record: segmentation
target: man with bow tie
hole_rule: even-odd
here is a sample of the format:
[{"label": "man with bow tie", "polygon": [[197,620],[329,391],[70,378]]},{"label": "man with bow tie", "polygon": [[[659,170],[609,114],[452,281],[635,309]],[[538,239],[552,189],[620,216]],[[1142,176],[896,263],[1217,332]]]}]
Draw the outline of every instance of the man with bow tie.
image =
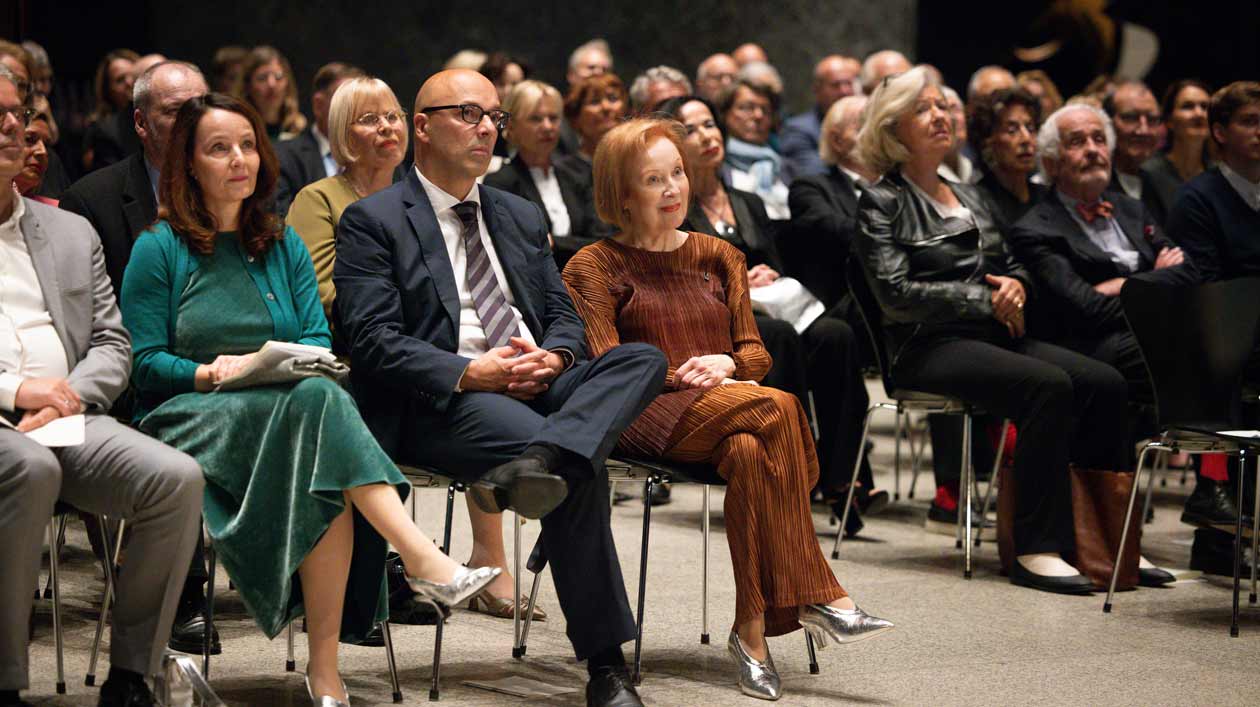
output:
[{"label": "man with bow tie", "polygon": [[1031,334],[1112,365],[1124,375],[1130,387],[1130,401],[1149,402],[1153,401],[1143,359],[1123,317],[1118,295],[1127,278],[1136,277],[1174,284],[1190,284],[1199,278],[1189,259],[1164,236],[1141,202],[1119,191],[1109,190],[1115,134],[1109,117],[1099,109],[1079,104],[1062,107],[1044,122],[1038,134],[1038,160],[1042,173],[1054,190],[1013,226],[1009,240],[1018,257],[1032,272],[1047,297],[1028,325]]}]

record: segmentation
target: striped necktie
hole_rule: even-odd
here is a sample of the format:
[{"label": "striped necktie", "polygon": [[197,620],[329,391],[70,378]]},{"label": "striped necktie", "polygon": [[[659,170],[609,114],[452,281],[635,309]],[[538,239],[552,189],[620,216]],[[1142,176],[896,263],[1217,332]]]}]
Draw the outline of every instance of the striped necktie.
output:
[{"label": "striped necktie", "polygon": [[490,257],[481,240],[478,218],[479,208],[477,202],[462,202],[452,207],[462,222],[462,239],[465,247],[466,263],[466,282],[472,297],[473,303],[484,330],[488,349],[509,345],[510,337],[519,335],[518,323],[514,314],[508,304],[490,262]]}]

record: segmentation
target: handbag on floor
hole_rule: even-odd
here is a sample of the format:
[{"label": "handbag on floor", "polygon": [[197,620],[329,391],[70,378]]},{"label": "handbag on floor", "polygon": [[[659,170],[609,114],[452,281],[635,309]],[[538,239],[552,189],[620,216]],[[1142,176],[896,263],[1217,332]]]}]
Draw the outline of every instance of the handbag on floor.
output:
[{"label": "handbag on floor", "polygon": [[[1110,583],[1116,553],[1123,529],[1125,512],[1135,476],[1134,472],[1082,469],[1073,465],[1069,467],[1071,504],[1075,545],[1074,553],[1065,554],[1064,558],[1098,586],[1105,589]],[[1003,572],[1008,574],[1015,557],[1013,535],[1013,519],[1015,507],[1015,474],[1005,464],[999,471],[998,510],[997,524],[999,552]],[[1138,561],[1141,533],[1140,508],[1136,503],[1117,581],[1117,590],[1133,589],[1138,585]]]}]

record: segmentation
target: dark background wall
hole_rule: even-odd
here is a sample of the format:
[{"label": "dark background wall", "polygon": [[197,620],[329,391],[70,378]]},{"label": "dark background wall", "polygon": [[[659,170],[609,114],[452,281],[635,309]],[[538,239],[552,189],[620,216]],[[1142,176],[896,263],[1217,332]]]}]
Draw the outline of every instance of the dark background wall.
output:
[{"label": "dark background wall", "polygon": [[810,70],[817,59],[831,51],[862,55],[886,46],[912,53],[915,46],[917,0],[775,0],[771,2],[743,2],[727,0],[635,0],[615,3],[500,0],[493,2],[439,2],[312,0],[197,1],[167,0],[121,3],[72,3],[44,0],[15,0],[23,15],[8,36],[34,39],[47,46],[59,75],[89,75],[102,53],[126,45],[142,53],[153,51],[207,65],[216,47],[226,44],[272,43],[290,58],[305,102],[311,76],[319,65],[334,58],[353,62],[388,81],[407,106],[423,79],[461,48],[500,49],[519,56],[534,67],[536,76],[562,87],[569,51],[585,40],[601,35],[613,45],[616,72],[627,82],[646,67],[667,62],[692,76],[698,63],[712,52],[729,51],[746,40],[761,42],[785,77],[790,104],[808,103]]},{"label": "dark background wall", "polygon": [[1241,78],[1260,79],[1260,3],[1255,0],[1071,0],[679,0],[628,0],[584,3],[549,0],[498,0],[491,2],[296,0],[133,0],[129,2],[89,2],[58,0],[0,0],[0,37],[38,40],[50,51],[59,80],[83,87],[104,51],[122,46],[207,64],[216,47],[225,44],[273,43],[291,58],[304,101],[315,68],[334,58],[353,62],[386,79],[407,105],[423,79],[460,48],[503,49],[533,65],[536,76],[562,86],[568,52],[584,40],[601,35],[613,44],[617,73],[628,81],[643,68],[664,62],[692,74],[703,57],[753,39],[763,44],[785,77],[788,107],[798,110],[809,103],[810,66],[830,51],[862,56],[878,48],[894,48],[940,67],[950,84],[962,90],[972,70],[985,63],[1002,63],[1016,70],[1027,67],[1011,51],[1017,45],[1030,46],[1057,36],[1068,38],[1059,54],[1046,65],[1067,96],[1081,88],[1096,72],[1114,69],[1114,58],[1093,44],[1090,15],[1104,14],[1116,23],[1131,22],[1149,28],[1160,38],[1160,57],[1148,77],[1157,92],[1177,77],[1196,76],[1216,86]]}]

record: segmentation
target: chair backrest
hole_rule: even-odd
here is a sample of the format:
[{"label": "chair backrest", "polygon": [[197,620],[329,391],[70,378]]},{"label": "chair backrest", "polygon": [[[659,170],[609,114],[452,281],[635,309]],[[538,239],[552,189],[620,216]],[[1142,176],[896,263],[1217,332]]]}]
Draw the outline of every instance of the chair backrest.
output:
[{"label": "chair backrest", "polygon": [[1120,296],[1124,314],[1145,359],[1155,395],[1160,427],[1216,427],[1239,424],[1243,372],[1248,361],[1255,353],[1260,329],[1260,277],[1189,286],[1169,286],[1131,278],[1123,286]]},{"label": "chair backrest", "polygon": [[846,262],[846,269],[848,289],[855,303],[874,352],[886,393],[889,397],[893,397],[894,387],[891,378],[890,361],[882,321],[882,311],[870,287],[860,260],[856,255],[851,255]]}]

